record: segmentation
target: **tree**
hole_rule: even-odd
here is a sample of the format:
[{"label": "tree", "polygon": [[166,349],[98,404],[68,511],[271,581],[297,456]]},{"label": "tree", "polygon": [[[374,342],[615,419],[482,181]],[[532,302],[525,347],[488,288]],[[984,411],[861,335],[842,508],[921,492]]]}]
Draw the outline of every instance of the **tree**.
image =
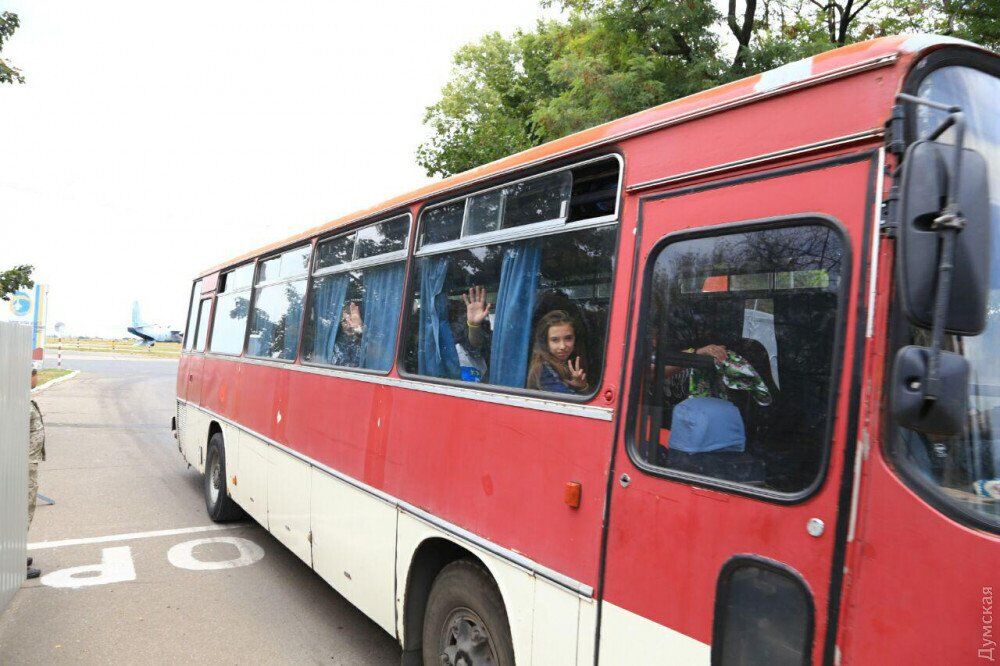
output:
[{"label": "tree", "polygon": [[495,32],[457,51],[451,80],[443,88],[440,100],[426,110],[430,138],[418,149],[417,158],[429,175],[448,176],[571,133],[690,94],[860,40],[903,32],[935,32],[961,37],[995,48],[1000,47],[1000,0],[728,0],[724,15],[711,0],[543,0],[544,4],[556,3],[565,11],[565,20],[539,22],[534,31],[517,31],[509,39]]},{"label": "tree", "polygon": [[540,22],[534,32],[516,32],[509,40],[498,33],[488,34],[478,42],[464,46],[455,54],[452,79],[445,85],[440,101],[428,108],[424,121],[432,130],[432,137],[417,150],[417,162],[431,174],[449,175],[528,148],[548,140],[548,136],[535,124],[532,114],[538,100],[552,98],[556,86],[549,74],[549,67],[562,51],[575,32],[583,32],[590,28],[574,23]]},{"label": "tree", "polygon": [[[13,34],[20,25],[18,15],[11,12],[4,12],[0,14],[0,52],[2,52],[5,43]],[[24,83],[24,77],[19,69],[10,65],[0,56],[0,83]]]},{"label": "tree", "polygon": [[8,301],[11,295],[18,290],[22,288],[30,288],[34,287],[34,282],[31,278],[31,273],[34,267],[30,265],[20,265],[5,271],[0,271],[0,300]]}]

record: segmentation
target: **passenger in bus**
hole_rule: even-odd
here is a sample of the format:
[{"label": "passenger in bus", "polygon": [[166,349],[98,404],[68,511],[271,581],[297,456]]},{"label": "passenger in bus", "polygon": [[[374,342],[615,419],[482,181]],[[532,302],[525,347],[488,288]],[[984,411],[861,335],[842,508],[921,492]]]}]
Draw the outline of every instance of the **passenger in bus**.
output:
[{"label": "passenger in bus", "polygon": [[535,330],[532,353],[526,382],[527,388],[560,393],[577,394],[586,394],[590,389],[582,357],[576,352],[577,346],[576,325],[568,313],[562,310],[554,310],[543,316],[538,323]]},{"label": "passenger in bus", "polygon": [[358,303],[352,301],[345,304],[342,314],[341,323],[341,334],[337,336],[331,356],[330,361],[333,365],[351,367],[358,367],[360,363],[362,334],[364,330],[364,324]]}]

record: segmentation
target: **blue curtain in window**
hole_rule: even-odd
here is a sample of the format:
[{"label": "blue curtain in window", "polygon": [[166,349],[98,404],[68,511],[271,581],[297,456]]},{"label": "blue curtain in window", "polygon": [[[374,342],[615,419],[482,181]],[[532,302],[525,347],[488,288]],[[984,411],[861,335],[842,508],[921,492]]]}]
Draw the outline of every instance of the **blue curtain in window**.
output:
[{"label": "blue curtain in window", "polygon": [[319,285],[314,294],[313,311],[316,317],[315,330],[312,340],[312,348],[310,352],[310,360],[319,362],[332,363],[336,338],[340,328],[340,324],[349,281],[349,274],[342,273],[318,278]]},{"label": "blue curtain in window", "polygon": [[378,370],[388,370],[392,364],[396,341],[398,319],[402,296],[405,265],[401,262],[366,270],[363,272],[364,290],[362,305],[364,319],[364,331],[362,339],[361,366],[367,368]]},{"label": "blue curtain in window", "polygon": [[420,305],[418,339],[418,372],[422,375],[459,379],[461,370],[457,353],[448,318],[447,294],[443,293],[449,264],[448,256],[433,256],[420,259]]},{"label": "blue curtain in window", "polygon": [[536,239],[513,244],[504,251],[494,319],[490,360],[489,383],[513,387],[524,387],[526,379],[532,336],[531,324],[536,304],[541,262],[541,243]]}]

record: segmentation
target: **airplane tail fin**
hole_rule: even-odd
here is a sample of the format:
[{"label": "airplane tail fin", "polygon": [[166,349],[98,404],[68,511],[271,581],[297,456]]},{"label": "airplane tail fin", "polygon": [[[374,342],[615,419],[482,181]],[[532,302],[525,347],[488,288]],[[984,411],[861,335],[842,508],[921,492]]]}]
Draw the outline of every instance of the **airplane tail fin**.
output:
[{"label": "airplane tail fin", "polygon": [[132,311],[131,320],[133,327],[142,326],[139,302],[135,300],[132,305]]}]

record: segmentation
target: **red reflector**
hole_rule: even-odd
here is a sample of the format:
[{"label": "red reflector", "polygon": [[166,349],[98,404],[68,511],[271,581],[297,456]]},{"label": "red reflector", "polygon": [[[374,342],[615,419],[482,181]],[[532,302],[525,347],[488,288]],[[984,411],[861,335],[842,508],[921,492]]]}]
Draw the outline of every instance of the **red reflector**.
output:
[{"label": "red reflector", "polygon": [[572,508],[579,508],[581,499],[582,488],[580,483],[576,482],[569,482],[565,484],[564,493],[564,502]]}]

